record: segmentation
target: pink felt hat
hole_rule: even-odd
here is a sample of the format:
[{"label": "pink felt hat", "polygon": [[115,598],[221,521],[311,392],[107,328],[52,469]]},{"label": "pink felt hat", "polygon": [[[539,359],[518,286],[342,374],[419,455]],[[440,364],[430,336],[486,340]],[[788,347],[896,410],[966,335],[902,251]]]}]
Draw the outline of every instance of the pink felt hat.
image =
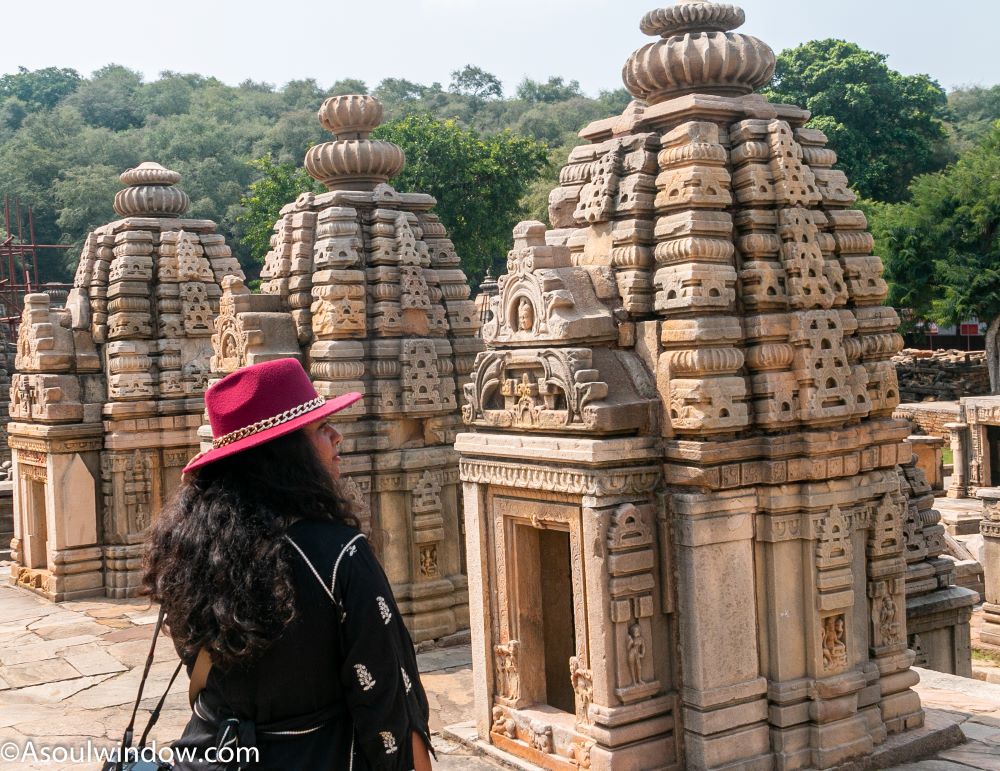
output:
[{"label": "pink felt hat", "polygon": [[206,391],[205,402],[213,437],[213,448],[194,457],[182,471],[187,474],[206,465],[267,442],[344,409],[362,398],[362,393],[352,392],[328,400],[317,393],[300,362],[293,358],[285,358],[250,366],[229,374]]}]

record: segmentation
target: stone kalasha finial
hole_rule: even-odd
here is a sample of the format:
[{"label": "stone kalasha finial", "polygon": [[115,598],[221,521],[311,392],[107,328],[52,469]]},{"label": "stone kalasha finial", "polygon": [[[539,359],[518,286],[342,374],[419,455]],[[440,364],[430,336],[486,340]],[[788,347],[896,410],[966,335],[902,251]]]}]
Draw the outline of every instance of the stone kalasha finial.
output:
[{"label": "stone kalasha finial", "polygon": [[743,9],[733,5],[714,3],[703,0],[683,0],[676,5],[651,11],[643,17],[640,27],[645,34],[662,37],[657,41],[645,45],[630,56],[623,68],[623,80],[628,92],[651,105],[687,93],[702,93],[728,96],[746,94],[768,83],[774,74],[775,58],[772,48],[755,37],[730,31],[741,25],[745,19]]},{"label": "stone kalasha finial", "polygon": [[129,186],[115,194],[114,209],[121,217],[173,217],[184,213],[189,203],[189,196],[179,188],[173,187],[180,179],[180,174],[153,162],[144,162],[138,166],[127,170],[120,175],[121,182]]},{"label": "stone kalasha finial", "polygon": [[318,113],[321,124],[337,136],[336,140],[311,147],[305,156],[305,168],[311,176],[324,184],[328,189],[369,190],[398,174],[405,162],[403,151],[394,143],[368,139],[368,134],[381,123],[383,111],[381,103],[373,97],[365,95],[348,95],[327,98]]}]

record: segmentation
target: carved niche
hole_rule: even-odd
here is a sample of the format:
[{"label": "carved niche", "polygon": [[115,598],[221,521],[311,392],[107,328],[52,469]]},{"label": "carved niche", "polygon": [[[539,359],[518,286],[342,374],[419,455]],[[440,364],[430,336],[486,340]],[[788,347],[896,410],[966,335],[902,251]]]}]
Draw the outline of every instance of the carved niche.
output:
[{"label": "carved niche", "polygon": [[569,247],[546,245],[545,240],[545,226],[539,221],[520,222],[514,230],[514,247],[508,255],[508,272],[498,280],[498,294],[490,300],[491,317],[483,327],[483,338],[489,345],[536,345],[540,342],[571,343],[575,341],[593,342],[617,339],[617,330],[611,311],[599,301],[592,276],[586,269],[572,266]]},{"label": "carved niche", "polygon": [[625,503],[612,511],[607,533],[608,567],[611,592],[610,615],[613,626],[612,638],[615,644],[615,693],[626,705],[654,696],[661,688],[654,671],[654,658],[647,642],[652,639],[651,620],[654,614],[654,588],[658,582],[654,572],[656,563],[654,538],[651,520],[654,516],[652,505]]},{"label": "carved niche", "polygon": [[487,426],[543,430],[558,428],[590,432],[597,427],[598,411],[590,406],[601,402],[608,394],[608,384],[599,380],[599,372],[592,368],[592,350],[584,348],[562,348],[564,349],[484,351],[477,355],[471,382],[464,385],[466,403],[462,408],[465,422]]}]

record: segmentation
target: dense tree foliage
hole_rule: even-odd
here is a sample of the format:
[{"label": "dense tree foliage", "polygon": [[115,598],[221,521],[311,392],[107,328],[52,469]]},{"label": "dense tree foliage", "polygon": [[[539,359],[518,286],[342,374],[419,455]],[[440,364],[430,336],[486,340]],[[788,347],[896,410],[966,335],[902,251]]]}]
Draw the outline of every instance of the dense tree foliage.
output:
[{"label": "dense tree foliage", "polygon": [[862,196],[881,201],[899,201],[905,197],[908,183],[917,175],[940,169],[950,159],[944,122],[947,102],[945,91],[926,75],[905,76],[889,68],[885,56],[841,40],[812,41],[778,55],[774,79],[767,93],[771,100],[795,104],[809,109],[813,115],[809,125],[825,132],[838,156],[838,164]]},{"label": "dense tree foliage", "polygon": [[892,304],[910,309],[919,316],[945,323],[957,323],[974,317],[988,324],[986,340],[991,381],[994,392],[1000,391],[1000,125],[998,121],[983,139],[946,170],[917,178],[910,187],[911,200],[900,204],[875,206],[869,211],[891,289],[890,300]]},{"label": "dense tree foliage", "polygon": [[978,141],[988,132],[995,121],[1000,120],[1000,84],[990,87],[975,86],[952,91],[948,96],[948,106],[956,144],[959,149],[967,149]]}]

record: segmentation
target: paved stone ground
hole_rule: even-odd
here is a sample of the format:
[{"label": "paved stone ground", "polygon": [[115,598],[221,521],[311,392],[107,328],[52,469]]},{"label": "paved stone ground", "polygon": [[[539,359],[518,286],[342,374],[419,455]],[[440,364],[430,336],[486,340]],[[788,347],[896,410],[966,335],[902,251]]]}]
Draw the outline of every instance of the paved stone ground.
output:
[{"label": "paved stone ground", "polygon": [[[156,612],[146,601],[97,599],[53,604],[7,585],[0,585],[0,743],[34,741],[36,746],[81,746],[90,739],[105,747],[119,742],[145,659]],[[897,767],[915,771],[966,771],[970,768],[1000,770],[1000,685],[924,672],[918,689],[926,707],[942,710],[958,719],[969,742],[927,760]],[[418,659],[431,707],[431,728],[439,759],[434,768],[448,771],[486,771],[500,767],[441,735],[443,727],[469,720],[472,702],[472,675],[468,645],[433,649],[419,654]],[[177,737],[189,715],[186,697],[187,678],[182,674],[172,689],[152,738],[165,743]],[[158,646],[139,720],[140,726],[162,691],[177,661],[172,647],[165,637]],[[71,764],[0,761],[0,769],[41,769],[81,768]]]},{"label": "paved stone ground", "polygon": [[[114,746],[120,741],[135,695],[158,611],[144,600],[84,600],[54,604],[8,585],[0,585],[0,751],[6,741],[22,744],[32,738],[35,747],[82,746],[91,738],[98,746]],[[431,728],[439,760],[434,767],[454,771],[487,771],[498,766],[476,756],[468,749],[439,735],[442,726],[466,719],[472,697],[472,675],[468,646],[435,649],[419,654],[418,661],[431,706]],[[190,714],[186,697],[187,679],[183,671],[171,690],[151,739],[166,743],[178,736]],[[141,727],[166,686],[178,659],[167,637],[160,639],[137,723]],[[82,768],[74,764],[14,762],[0,758],[0,769],[44,770]]]}]

